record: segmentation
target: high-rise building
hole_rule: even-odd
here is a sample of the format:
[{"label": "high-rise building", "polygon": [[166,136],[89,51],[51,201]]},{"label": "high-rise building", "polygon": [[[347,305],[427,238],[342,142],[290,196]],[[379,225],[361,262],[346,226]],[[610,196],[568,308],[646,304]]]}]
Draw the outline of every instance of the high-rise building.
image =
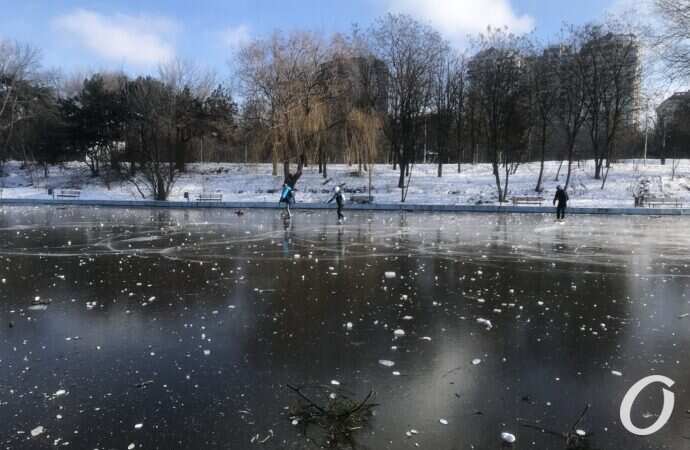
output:
[{"label": "high-rise building", "polygon": [[641,98],[641,64],[639,43],[637,38],[634,34],[616,33],[608,33],[584,43],[579,53],[583,59],[585,74],[588,78],[586,83],[603,83],[599,94],[602,98],[602,103],[606,102],[610,105],[618,105],[622,110],[622,122],[623,128],[638,128],[640,124]]}]

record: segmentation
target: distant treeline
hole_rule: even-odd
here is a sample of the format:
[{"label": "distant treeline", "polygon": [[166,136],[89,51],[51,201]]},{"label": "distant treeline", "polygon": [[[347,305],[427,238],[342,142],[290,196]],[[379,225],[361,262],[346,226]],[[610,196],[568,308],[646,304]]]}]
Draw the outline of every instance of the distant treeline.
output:
[{"label": "distant treeline", "polygon": [[[670,136],[661,133],[642,111],[640,40],[633,27],[619,21],[564,27],[557,45],[542,45],[529,36],[517,36],[504,29],[491,29],[473,39],[470,53],[453,49],[435,29],[408,16],[389,14],[375,21],[369,29],[325,37],[309,32],[276,33],[246,43],[233,57],[235,90],[188,63],[175,61],[161,67],[158,76],[132,78],[122,73],[96,73],[78,77],[62,77],[41,71],[39,50],[17,43],[0,40],[0,161],[15,159],[44,167],[66,161],[80,160],[107,182],[125,179],[135,184],[143,196],[166,199],[177,177],[191,161],[272,162],[274,174],[287,173],[291,161],[303,160],[327,176],[329,162],[350,163],[363,173],[373,162],[388,162],[400,173],[399,188],[407,186],[410,165],[423,161],[438,162],[438,176],[442,176],[442,163],[456,163],[459,171],[464,163],[488,162],[493,165],[499,200],[505,197],[510,177],[526,161],[562,160],[569,183],[571,162],[582,158],[595,160],[592,176],[604,182],[612,160],[642,156],[646,148],[648,157],[684,156],[686,136],[680,127]],[[541,191],[542,172],[535,181],[535,190]]]}]

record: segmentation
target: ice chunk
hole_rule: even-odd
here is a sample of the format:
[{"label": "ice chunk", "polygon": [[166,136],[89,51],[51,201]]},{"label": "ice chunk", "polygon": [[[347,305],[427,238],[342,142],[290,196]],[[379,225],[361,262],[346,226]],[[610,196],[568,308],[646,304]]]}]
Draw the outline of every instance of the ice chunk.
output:
[{"label": "ice chunk", "polygon": [[331,380],[331,385],[336,386],[340,386],[341,383],[337,380]]},{"label": "ice chunk", "polygon": [[43,311],[47,310],[48,306],[44,304],[35,304],[37,305],[32,305],[27,308],[28,310],[35,311]]},{"label": "ice chunk", "polygon": [[346,325],[345,324],[347,330],[352,330],[353,328],[353,323],[351,322],[347,322]]},{"label": "ice chunk", "polygon": [[515,442],[516,442],[516,437],[512,433],[506,432],[502,432],[501,435],[501,439],[506,443],[511,444]]},{"label": "ice chunk", "polygon": [[448,425],[449,422],[446,419],[442,418],[438,420],[440,421],[439,422],[444,425]]},{"label": "ice chunk", "polygon": [[205,356],[209,356],[211,353],[212,352],[208,349],[204,349],[203,352],[203,353]]},{"label": "ice chunk", "polygon": [[388,360],[378,360],[379,364],[386,367],[392,367],[396,364],[392,361]]},{"label": "ice chunk", "polygon": [[612,370],[611,373],[612,374],[616,376],[620,376],[619,377],[623,375],[622,372],[616,370]]},{"label": "ice chunk", "polygon": [[398,329],[394,330],[394,335],[398,337],[406,336],[405,335],[405,331],[401,329]]},{"label": "ice chunk", "polygon": [[143,423],[138,423],[137,424],[136,423],[134,427],[137,431],[138,430],[143,428]]},{"label": "ice chunk", "polygon": [[477,318],[476,321],[477,323],[485,326],[487,330],[491,330],[493,326],[491,321],[487,319],[481,318]]},{"label": "ice chunk", "polygon": [[477,358],[476,358],[472,360],[472,364],[475,365],[479,365],[482,361],[481,359]]},{"label": "ice chunk", "polygon": [[30,431],[32,437],[36,437],[40,435],[45,431],[43,426],[38,426],[33,429]]},{"label": "ice chunk", "polygon": [[586,432],[584,430],[580,429],[576,429],[575,431],[576,435],[583,437],[586,436]]},{"label": "ice chunk", "polygon": [[384,275],[386,279],[392,279],[396,277],[396,272],[390,271],[386,271]]}]

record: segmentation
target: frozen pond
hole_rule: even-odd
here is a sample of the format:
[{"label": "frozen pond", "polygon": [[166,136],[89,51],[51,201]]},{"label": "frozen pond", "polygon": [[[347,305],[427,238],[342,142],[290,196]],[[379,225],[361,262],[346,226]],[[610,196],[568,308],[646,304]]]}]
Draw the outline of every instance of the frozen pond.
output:
[{"label": "frozen pond", "polygon": [[[513,448],[566,449],[565,439],[523,425],[535,424],[556,432],[568,432],[587,403],[592,406],[577,427],[591,434],[592,449],[690,449],[690,305],[688,295],[690,252],[689,218],[577,216],[560,226],[547,216],[519,216],[350,213],[344,226],[335,224],[335,212],[298,212],[287,229],[276,211],[231,211],[5,207],[0,211],[0,442],[5,449],[75,448],[80,449],[174,449],[319,448],[291,424],[289,409],[298,399],[285,385],[324,386],[362,398],[372,389],[379,404],[369,426],[355,435],[360,446],[371,449],[501,449],[501,431],[517,435]],[[676,406],[670,421],[660,432],[646,438],[632,435],[620,425],[619,408],[623,396],[636,381],[654,373],[673,378]],[[634,405],[632,419],[639,428],[653,423],[661,410],[662,396],[659,386],[645,390]]]}]

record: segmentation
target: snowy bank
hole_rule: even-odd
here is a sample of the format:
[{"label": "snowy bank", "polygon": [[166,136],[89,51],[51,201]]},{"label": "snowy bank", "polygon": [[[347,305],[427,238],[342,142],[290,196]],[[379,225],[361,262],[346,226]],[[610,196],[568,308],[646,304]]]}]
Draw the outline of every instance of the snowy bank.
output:
[{"label": "snowy bank", "polygon": [[[601,181],[593,179],[593,163],[589,161],[574,165],[569,193],[572,207],[595,208],[627,208],[633,206],[633,190],[643,178],[649,180],[650,192],[655,195],[677,198],[690,207],[690,162],[686,160],[679,161],[673,179],[671,174],[673,161],[668,160],[666,165],[661,165],[658,160],[649,160],[646,165],[638,160],[620,162],[612,166],[605,188],[601,190]],[[179,176],[170,196],[169,201],[185,201],[183,193],[222,192],[224,202],[277,203],[282,177],[271,176],[271,164],[248,164],[208,163],[204,164],[189,164],[187,172]],[[46,179],[41,169],[24,170],[18,161],[5,163],[4,176],[0,177],[1,196],[5,199],[50,199],[48,188],[80,188],[82,200],[142,201],[142,197],[131,183],[124,181],[112,182],[109,189],[101,178],[90,178],[88,170],[83,164],[75,163],[51,167]],[[460,174],[454,164],[445,165],[443,178],[436,177],[437,166],[418,164],[412,170],[412,177],[406,204],[427,205],[498,205],[495,184],[490,164],[464,165]],[[328,178],[324,179],[314,165],[305,168],[303,176],[298,183],[297,203],[322,203],[328,200],[335,185],[343,185],[348,198],[352,193],[367,193],[368,175],[357,176],[355,166],[331,165],[328,169]],[[374,171],[372,194],[377,205],[400,205],[400,191],[397,187],[399,173],[389,165],[377,165]],[[516,174],[510,175],[509,196],[533,196],[539,169],[539,163],[521,164]],[[565,182],[566,166],[562,167],[559,179],[555,179],[560,162],[546,162],[544,179],[544,206],[548,206],[553,197],[556,186]]]}]

